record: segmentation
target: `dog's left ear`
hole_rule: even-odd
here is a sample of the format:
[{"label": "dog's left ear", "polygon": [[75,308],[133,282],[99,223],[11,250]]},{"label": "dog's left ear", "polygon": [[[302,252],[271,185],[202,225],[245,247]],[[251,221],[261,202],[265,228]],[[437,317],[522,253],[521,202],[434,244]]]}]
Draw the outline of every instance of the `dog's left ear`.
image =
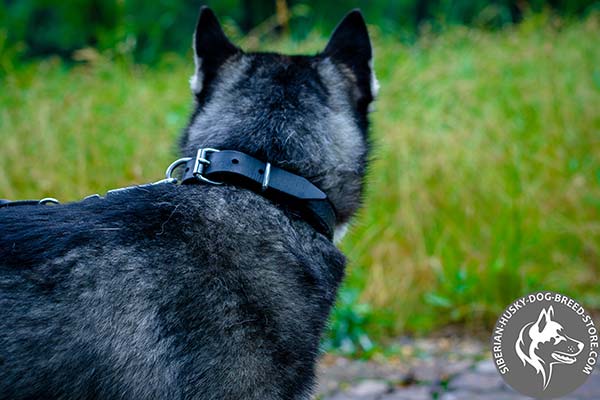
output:
[{"label": "dog's left ear", "polygon": [[547,309],[542,309],[538,318],[535,325],[536,325],[539,332],[541,333],[549,322],[550,322],[554,314],[554,311],[552,306],[551,306]]},{"label": "dog's left ear", "polygon": [[379,88],[373,69],[373,52],[366,24],[361,12],[357,8],[346,15],[334,30],[324,51],[323,55],[349,68],[354,76],[359,93],[358,103],[370,103],[376,95]]},{"label": "dog's left ear", "polygon": [[240,51],[236,46],[231,43],[224,33],[219,22],[211,9],[203,5],[200,12],[193,39],[193,46],[195,65],[195,72],[190,81],[191,88],[195,95],[200,93],[205,83],[213,79],[219,68],[226,60]]}]

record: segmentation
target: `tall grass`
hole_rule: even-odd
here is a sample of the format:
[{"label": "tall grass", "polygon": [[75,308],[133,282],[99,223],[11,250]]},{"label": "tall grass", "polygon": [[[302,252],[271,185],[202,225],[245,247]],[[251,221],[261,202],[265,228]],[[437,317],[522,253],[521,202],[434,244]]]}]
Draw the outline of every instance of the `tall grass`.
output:
[{"label": "tall grass", "polygon": [[[487,326],[513,298],[536,289],[558,290],[570,294],[590,307],[600,308],[600,46],[600,19],[596,14],[581,22],[566,23],[543,16],[532,18],[517,27],[494,33],[455,28],[440,36],[426,36],[410,48],[375,32],[376,66],[382,88],[373,116],[374,162],[369,177],[364,209],[342,247],[351,260],[347,287],[362,290],[361,301],[369,302],[379,317],[368,319],[372,329],[383,328],[388,333],[426,331],[457,322],[474,328]],[[69,201],[116,187],[160,179],[167,164],[175,157],[174,140],[185,123],[192,103],[186,86],[192,63],[172,57],[153,69],[97,58],[93,63],[68,69],[56,59],[18,67],[3,59],[5,70],[0,79],[0,198],[37,198],[52,196]],[[305,43],[275,43],[275,49],[316,51],[324,42],[320,37]]]},{"label": "tall grass", "polygon": [[364,288],[364,298],[377,307],[394,311],[393,329],[407,328],[421,331],[452,322],[466,322],[474,328],[488,325],[512,299],[537,288],[568,292],[589,306],[600,307],[600,86],[600,49],[593,38],[600,38],[598,19],[593,17],[584,23],[567,25],[539,17],[516,28],[493,34],[457,29],[443,36],[424,40],[414,49],[388,43],[378,48],[383,88],[374,121],[379,144],[365,208],[359,224],[344,246],[353,261],[351,282]]}]

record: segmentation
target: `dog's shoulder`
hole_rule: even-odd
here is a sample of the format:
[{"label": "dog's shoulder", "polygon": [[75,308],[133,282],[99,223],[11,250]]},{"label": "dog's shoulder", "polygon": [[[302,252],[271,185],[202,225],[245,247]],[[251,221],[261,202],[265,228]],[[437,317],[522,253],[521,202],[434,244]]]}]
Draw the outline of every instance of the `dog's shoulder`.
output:
[{"label": "dog's shoulder", "polygon": [[269,250],[273,253],[292,255],[303,258],[316,257],[314,261],[338,264],[343,256],[326,238],[317,233],[302,221],[291,220],[284,212],[263,197],[248,190],[229,186],[222,187],[203,185],[178,186],[165,184],[161,185],[135,187],[106,196],[58,206],[20,206],[0,210],[0,264],[22,268],[60,257],[76,248],[83,248],[103,250],[118,248],[144,248],[146,253],[165,246],[173,248],[185,244],[185,251],[204,258],[218,255],[229,259],[243,254],[247,260],[249,255]]}]

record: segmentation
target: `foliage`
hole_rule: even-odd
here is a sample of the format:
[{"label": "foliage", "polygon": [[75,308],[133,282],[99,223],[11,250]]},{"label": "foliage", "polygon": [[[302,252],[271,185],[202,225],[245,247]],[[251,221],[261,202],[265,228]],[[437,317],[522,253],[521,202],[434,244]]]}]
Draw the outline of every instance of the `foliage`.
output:
[{"label": "foliage", "polygon": [[599,278],[600,232],[597,228],[600,210],[600,115],[596,109],[600,99],[600,51],[589,38],[599,35],[597,16],[582,24],[564,25],[562,21],[541,16],[526,21],[517,28],[493,34],[457,29],[439,37],[423,38],[416,47],[403,47],[388,41],[376,47],[382,92],[374,118],[378,144],[364,212],[357,226],[343,247],[354,262],[350,281],[365,289],[363,297],[375,307],[391,309],[396,317],[396,331],[406,329],[425,331],[437,326],[460,322],[475,328],[490,325],[512,299],[533,290],[550,289],[569,293],[591,307],[600,307],[596,283]]},{"label": "foliage", "polygon": [[[364,209],[342,246],[350,261],[349,277],[335,312],[328,344],[361,353],[370,351],[365,338],[377,333],[425,332],[448,324],[463,323],[471,327],[488,327],[510,300],[535,289],[557,290],[569,294],[590,307],[600,309],[597,283],[600,279],[600,113],[600,48],[593,39],[600,36],[600,21],[597,13],[580,22],[567,22],[544,14],[528,18],[520,25],[493,32],[455,27],[441,35],[424,34],[415,45],[407,45],[375,31],[376,67],[382,87],[373,117],[374,157]],[[191,102],[187,81],[193,62],[169,55],[152,68],[133,64],[126,57],[111,60],[99,52],[80,65],[68,67],[57,58],[23,65],[3,59],[5,74],[0,77],[0,197],[18,199],[51,196],[70,201],[107,189],[158,180],[175,156],[173,144],[180,129],[185,125]],[[278,40],[268,49],[311,53],[323,47],[325,38],[310,35],[306,42]]]},{"label": "foliage", "polygon": [[[185,53],[190,48],[191,34],[200,4],[205,3],[212,7],[225,23],[229,34],[235,35],[251,32],[263,37],[273,32],[280,33],[292,32],[295,39],[304,39],[314,28],[328,32],[348,10],[358,7],[362,9],[370,24],[377,25],[382,31],[412,42],[420,30],[437,29],[442,25],[465,24],[478,27],[497,28],[520,20],[524,14],[541,11],[548,7],[561,15],[570,16],[585,15],[600,4],[594,0],[532,0],[525,2],[510,0],[396,0],[345,0],[334,2],[307,0],[282,1],[289,9],[291,30],[281,29],[281,24],[265,24],[276,11],[276,1],[248,0],[205,1],[183,0],[161,0],[150,3],[140,0],[72,0],[61,2],[54,0],[5,0],[4,6],[0,5],[0,28],[6,34],[8,46],[22,48],[24,56],[44,56],[55,53],[69,60],[75,51],[87,47],[131,52],[137,61],[148,63],[158,61],[163,52]],[[287,24],[285,16],[282,23]]]},{"label": "foliage", "polygon": [[356,289],[344,287],[339,294],[336,306],[333,311],[328,332],[323,344],[326,351],[337,351],[343,354],[353,356],[367,356],[373,353],[377,349],[368,332],[368,330],[376,321],[374,317],[374,313],[370,305],[360,301],[360,292]]}]

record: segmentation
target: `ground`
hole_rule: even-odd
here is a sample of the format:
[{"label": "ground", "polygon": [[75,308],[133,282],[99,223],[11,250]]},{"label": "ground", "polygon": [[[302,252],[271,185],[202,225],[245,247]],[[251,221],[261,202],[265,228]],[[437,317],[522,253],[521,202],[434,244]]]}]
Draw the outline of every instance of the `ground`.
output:
[{"label": "ground", "polygon": [[[515,392],[503,382],[489,356],[488,345],[482,341],[471,339],[401,339],[402,356],[374,361],[358,361],[331,355],[324,355],[319,366],[319,385],[316,399],[325,400],[494,400],[525,400],[530,398]],[[579,389],[563,399],[570,400],[593,400],[600,399],[600,366]]]}]

